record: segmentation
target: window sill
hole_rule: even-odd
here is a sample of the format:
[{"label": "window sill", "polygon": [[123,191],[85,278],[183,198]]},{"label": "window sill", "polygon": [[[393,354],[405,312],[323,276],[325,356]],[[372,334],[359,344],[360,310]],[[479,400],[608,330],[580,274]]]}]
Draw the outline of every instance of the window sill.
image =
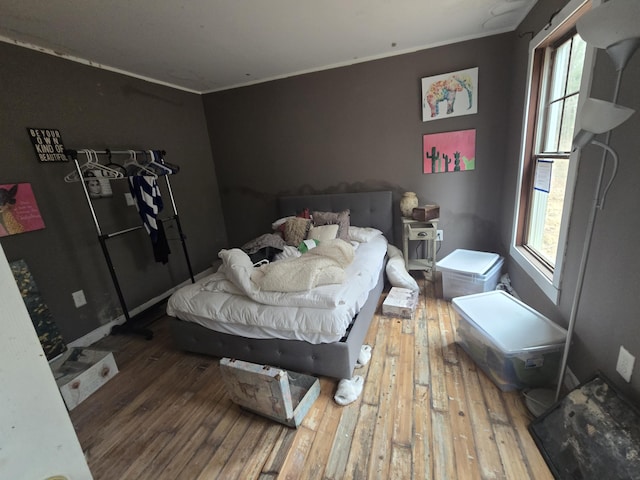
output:
[{"label": "window sill", "polygon": [[525,272],[543,292],[555,305],[558,305],[560,291],[553,283],[553,279],[549,277],[549,272],[542,268],[536,265],[537,261],[524,248],[512,245],[510,249],[510,254],[512,258]]}]

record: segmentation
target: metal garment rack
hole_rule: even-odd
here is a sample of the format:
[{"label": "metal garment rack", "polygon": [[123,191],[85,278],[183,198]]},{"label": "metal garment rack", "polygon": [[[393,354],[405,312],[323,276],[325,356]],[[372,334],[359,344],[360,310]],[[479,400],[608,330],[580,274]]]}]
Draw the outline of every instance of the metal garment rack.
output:
[{"label": "metal garment rack", "polygon": [[[145,228],[141,225],[109,233],[103,233],[98,220],[86,183],[83,179],[83,173],[76,154],[91,152],[95,154],[112,155],[123,154],[127,155],[136,154],[145,154],[149,151],[130,150],[122,151],[80,149],[82,150],[66,150],[65,153],[73,159],[78,177],[83,189],[94,223],[99,241],[126,321],[122,324],[112,327],[111,334],[132,333],[142,335],[149,341],[153,336],[153,331],[145,327],[141,327],[135,324],[135,318],[130,315],[107,245],[107,240]],[[168,175],[162,175],[165,179],[171,203],[173,214],[170,218],[159,220],[160,221],[175,220],[179,234],[186,263],[192,283],[196,283],[193,272],[185,240]],[[118,178],[109,178],[109,180],[117,180]],[[127,175],[120,178],[127,179]]]}]

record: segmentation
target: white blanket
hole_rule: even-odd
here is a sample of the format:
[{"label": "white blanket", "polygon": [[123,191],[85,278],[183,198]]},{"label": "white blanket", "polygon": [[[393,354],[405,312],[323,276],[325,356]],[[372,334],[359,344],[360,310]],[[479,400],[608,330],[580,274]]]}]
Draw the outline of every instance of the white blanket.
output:
[{"label": "white blanket", "polygon": [[223,263],[216,274],[208,278],[201,289],[213,292],[221,292],[238,295],[244,295],[256,302],[267,305],[324,308],[334,307],[343,299],[335,296],[335,290],[318,289],[314,287],[343,283],[346,277],[345,267],[351,264],[355,257],[353,248],[349,243],[336,239],[324,245],[320,245],[300,257],[285,259],[255,269],[249,256],[240,249],[220,250],[219,255]]},{"label": "white blanket", "polygon": [[352,245],[340,239],[334,239],[323,242],[299,257],[287,259],[261,266],[251,274],[251,280],[261,291],[295,292],[309,290],[321,285],[342,283],[345,278],[345,268],[354,260],[354,250]]},{"label": "white blanket", "polygon": [[195,322],[218,331],[256,338],[289,338],[318,343],[337,341],[343,336],[352,319],[366,301],[369,291],[375,286],[384,263],[387,247],[387,240],[381,235],[368,242],[359,244],[354,259],[345,269],[346,278],[344,283],[324,285],[304,291],[287,293],[262,291],[253,284],[250,277],[255,269],[246,255],[242,256],[232,249],[221,252],[221,257],[229,256],[226,263],[214,274],[201,279],[195,284],[184,287],[172,295],[167,305],[167,313],[181,319]]}]

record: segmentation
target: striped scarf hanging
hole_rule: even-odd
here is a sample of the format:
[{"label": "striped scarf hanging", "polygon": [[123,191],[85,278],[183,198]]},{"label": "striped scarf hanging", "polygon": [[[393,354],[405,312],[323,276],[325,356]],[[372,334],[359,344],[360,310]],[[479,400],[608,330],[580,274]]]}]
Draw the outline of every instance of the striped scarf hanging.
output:
[{"label": "striped scarf hanging", "polygon": [[151,237],[152,243],[156,243],[158,239],[158,226],[157,217],[159,213],[163,208],[163,203],[159,187],[156,178],[152,176],[130,176],[129,179],[130,190],[135,200],[135,204],[143,223],[144,228]]}]

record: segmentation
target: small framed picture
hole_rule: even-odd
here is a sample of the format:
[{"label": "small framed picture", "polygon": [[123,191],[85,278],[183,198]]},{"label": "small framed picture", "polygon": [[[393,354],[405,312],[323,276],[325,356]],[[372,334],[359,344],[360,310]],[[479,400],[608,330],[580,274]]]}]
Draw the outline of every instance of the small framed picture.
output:
[{"label": "small framed picture", "polygon": [[422,78],[422,102],[423,122],[452,117],[477,113],[478,105],[478,67],[470,69]]},{"label": "small framed picture", "polygon": [[425,134],[423,137],[423,173],[427,174],[466,171],[475,169],[476,129],[465,130],[432,134]]},{"label": "small framed picture", "polygon": [[88,193],[91,198],[105,198],[112,197],[113,193],[110,182],[109,177],[105,177],[102,170],[96,169],[89,169],[84,171],[84,180],[86,184]]},{"label": "small framed picture", "polygon": [[17,183],[15,184],[4,184],[0,185],[0,237],[8,236],[45,228],[45,226],[38,207],[30,183]]}]

